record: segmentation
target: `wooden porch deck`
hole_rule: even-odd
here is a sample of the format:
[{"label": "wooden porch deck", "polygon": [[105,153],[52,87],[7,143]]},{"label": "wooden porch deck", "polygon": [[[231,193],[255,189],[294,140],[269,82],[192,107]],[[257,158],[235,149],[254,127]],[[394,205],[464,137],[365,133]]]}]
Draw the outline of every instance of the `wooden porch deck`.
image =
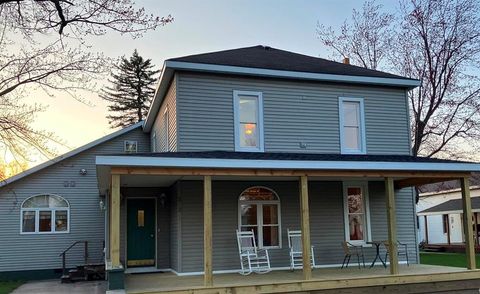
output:
[{"label": "wooden porch deck", "polygon": [[151,294],[158,293],[180,294],[233,293],[237,294],[244,293],[285,293],[290,292],[313,293],[375,293],[380,292],[419,293],[441,291],[476,289],[477,294],[480,287],[480,271],[449,267],[424,265],[400,265],[399,274],[394,276],[390,275],[389,270],[379,266],[372,268],[360,268],[352,266],[347,269],[332,268],[316,269],[312,270],[312,279],[308,281],[302,280],[302,270],[290,271],[286,270],[276,271],[261,275],[255,274],[245,276],[235,273],[214,275],[213,287],[203,287],[203,276],[178,276],[172,273],[127,274],[125,278],[127,293],[147,293]]}]

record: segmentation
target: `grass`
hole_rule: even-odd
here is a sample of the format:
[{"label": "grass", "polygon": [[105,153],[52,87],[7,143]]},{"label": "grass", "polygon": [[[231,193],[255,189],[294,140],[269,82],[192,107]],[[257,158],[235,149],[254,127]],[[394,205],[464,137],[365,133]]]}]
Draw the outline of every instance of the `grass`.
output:
[{"label": "grass", "polygon": [[7,294],[11,292],[18,287],[24,283],[25,282],[19,281],[0,281],[0,294]]},{"label": "grass", "polygon": [[[444,253],[420,252],[420,264],[439,265],[446,266],[459,267],[466,268],[466,255],[463,253]],[[476,254],[476,260],[477,268],[480,268],[480,255]]]}]

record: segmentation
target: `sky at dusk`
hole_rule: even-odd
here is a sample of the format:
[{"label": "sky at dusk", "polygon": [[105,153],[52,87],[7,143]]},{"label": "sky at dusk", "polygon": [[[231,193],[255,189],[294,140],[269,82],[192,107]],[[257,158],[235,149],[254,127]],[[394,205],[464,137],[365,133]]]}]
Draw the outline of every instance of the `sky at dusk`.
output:
[{"label": "sky at dusk", "polygon": [[[174,22],[158,29],[145,34],[143,38],[133,39],[129,36],[111,32],[104,36],[92,39],[93,48],[111,57],[130,56],[135,48],[144,58],[151,58],[154,64],[160,68],[164,60],[169,58],[212,51],[251,46],[260,44],[314,56],[329,57],[315,35],[317,22],[337,28],[351,13],[354,8],[359,9],[364,2],[359,0],[340,1],[336,0],[308,1],[285,1],[281,0],[259,1],[189,1],[179,0],[171,1],[149,0],[137,1],[137,5],[145,7],[147,11],[161,16],[170,14],[175,18]],[[107,113],[107,104],[95,94],[85,94],[84,98],[92,105],[85,105],[68,96],[61,94],[50,97],[39,91],[31,91],[28,101],[40,103],[48,107],[46,111],[38,116],[35,127],[53,132],[65,142],[68,147],[60,148],[58,152],[63,153],[112,132],[105,117]],[[397,1],[383,1],[384,9],[394,12],[397,8]]]}]

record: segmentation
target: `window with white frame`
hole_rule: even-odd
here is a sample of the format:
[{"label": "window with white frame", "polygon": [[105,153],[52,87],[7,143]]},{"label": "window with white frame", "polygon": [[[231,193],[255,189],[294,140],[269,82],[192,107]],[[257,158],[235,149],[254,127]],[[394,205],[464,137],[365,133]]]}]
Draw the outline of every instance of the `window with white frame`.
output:
[{"label": "window with white frame", "polygon": [[137,151],[137,141],[127,140],[125,141],[124,142],[124,151],[128,153],[136,153]]},{"label": "window with white frame", "polygon": [[366,151],[364,113],[363,98],[354,98],[340,97],[339,102],[340,135],[341,153],[346,154],[365,154]]},{"label": "window with white frame", "polygon": [[239,230],[244,231],[254,231],[257,244],[261,248],[281,247],[281,230],[280,207],[280,201],[278,195],[272,190],[265,187],[251,187],[242,192],[239,198]]},{"label": "window with white frame", "polygon": [[367,184],[344,183],[344,191],[345,237],[346,240],[354,244],[363,244],[370,240],[370,233],[369,206]]},{"label": "window with white frame", "polygon": [[21,233],[25,234],[42,233],[69,233],[70,209],[68,202],[63,198],[57,195],[47,194],[44,195],[38,195],[30,197],[23,202],[21,208]]},{"label": "window with white frame", "polygon": [[261,92],[241,91],[234,91],[234,119],[235,141],[235,151],[253,151],[262,152],[264,151],[263,140],[263,97]]},{"label": "window with white frame", "polygon": [[162,139],[161,148],[163,152],[168,152],[169,150],[169,115],[168,108],[166,108],[163,115],[163,119],[162,124],[163,124],[162,131]]}]

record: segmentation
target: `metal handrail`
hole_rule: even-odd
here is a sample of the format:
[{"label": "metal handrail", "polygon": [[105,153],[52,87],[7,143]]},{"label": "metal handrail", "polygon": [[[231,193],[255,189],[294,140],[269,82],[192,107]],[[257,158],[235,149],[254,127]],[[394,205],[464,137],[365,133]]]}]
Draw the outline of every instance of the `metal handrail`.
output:
[{"label": "metal handrail", "polygon": [[76,245],[80,243],[84,243],[84,263],[87,264],[88,262],[88,242],[90,241],[75,241],[74,243],[70,245],[67,249],[62,252],[59,256],[62,256],[62,274],[65,275],[66,273],[66,253]]}]

